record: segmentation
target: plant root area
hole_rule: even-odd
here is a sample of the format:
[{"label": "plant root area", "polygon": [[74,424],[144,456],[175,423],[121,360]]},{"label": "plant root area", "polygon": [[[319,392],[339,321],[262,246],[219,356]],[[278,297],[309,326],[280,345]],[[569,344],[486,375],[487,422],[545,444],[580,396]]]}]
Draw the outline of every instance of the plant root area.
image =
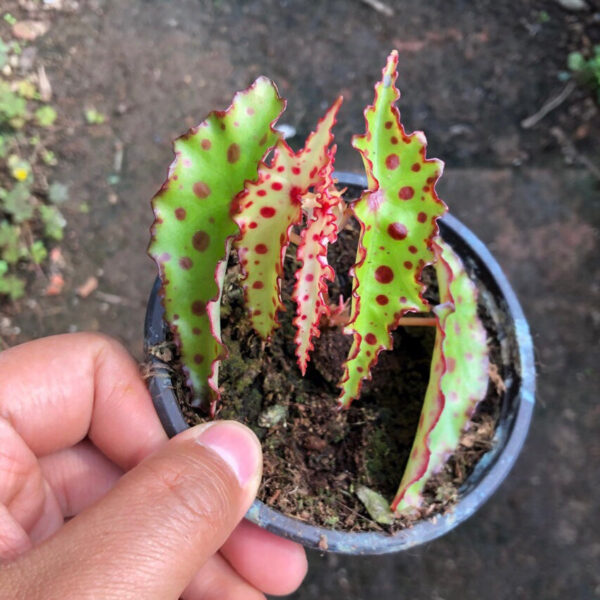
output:
[{"label": "plant root area", "polygon": [[[490,449],[499,412],[500,394],[491,381],[486,398],[479,405],[461,440],[461,445],[442,471],[427,483],[422,507],[408,518],[397,519],[392,526],[380,525],[371,519],[355,492],[360,484],[380,492],[389,502],[393,499],[403,474],[415,434],[428,381],[435,331],[433,327],[399,327],[393,334],[393,350],[381,353],[371,381],[364,381],[361,397],[347,410],[338,410],[339,383],[351,341],[338,326],[321,328],[321,336],[315,340],[306,376],[302,377],[296,363],[291,295],[294,281],[295,247],[290,245],[281,292],[286,310],[279,315],[280,325],[266,344],[252,329],[244,303],[240,270],[236,258],[231,258],[226,278],[222,310],[222,335],[230,356],[221,363],[219,381],[222,397],[217,410],[217,418],[237,420],[252,428],[262,442],[264,457],[263,481],[258,496],[261,501],[285,514],[312,524],[348,531],[398,531],[416,520],[451,510],[459,495],[459,489],[483,454]],[[330,250],[329,259],[338,274],[329,287],[331,303],[337,303],[340,293],[346,300],[351,294],[351,282],[347,274],[356,254],[356,225],[350,223]],[[177,361],[177,350],[173,344],[175,376],[174,383],[186,420],[192,425],[208,420],[201,410],[192,406],[190,394]],[[437,293],[433,269],[427,268],[423,278],[429,281],[427,297],[435,303]],[[489,331],[492,363],[501,369],[493,333]]]}]

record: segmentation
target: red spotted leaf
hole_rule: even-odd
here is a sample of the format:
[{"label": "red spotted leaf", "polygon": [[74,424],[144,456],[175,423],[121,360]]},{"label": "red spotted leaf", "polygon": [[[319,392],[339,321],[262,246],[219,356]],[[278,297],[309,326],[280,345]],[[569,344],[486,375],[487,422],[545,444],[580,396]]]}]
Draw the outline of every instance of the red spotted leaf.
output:
[{"label": "red spotted leaf", "polygon": [[397,494],[391,507],[398,514],[409,512],[419,507],[422,501],[422,491],[429,478],[441,469],[449,457],[458,447],[461,435],[473,413],[478,402],[484,398],[488,385],[488,354],[485,330],[477,314],[477,290],[456,253],[440,238],[436,238],[434,246],[437,258],[436,269],[441,304],[435,309],[437,320],[437,330],[432,361],[430,379],[417,431],[407,466]]},{"label": "red spotted leaf", "polygon": [[426,141],[422,132],[407,134],[400,122],[400,116],[395,104],[400,95],[395,85],[398,56],[395,50],[389,57],[380,82],[375,85],[375,102],[365,110],[366,134],[353,138],[353,145],[361,153],[368,177],[368,188],[354,205],[354,213],[361,225],[356,264],[353,269],[354,283],[351,319],[345,331],[353,335],[353,342],[341,384],[340,404],[346,408],[359,395],[363,378],[368,377],[380,351],[392,347],[391,332],[405,313],[428,310],[427,302],[422,298],[423,285],[420,278],[423,267],[432,262],[431,238],[437,233],[437,220],[447,209],[437,195],[434,186],[442,171],[443,162],[425,157]]},{"label": "red spotted leaf", "polygon": [[237,93],[229,109],[211,113],[206,120],[174,142],[176,158],[170,167],[167,179],[153,201],[155,219],[149,252],[159,266],[166,317],[180,347],[183,364],[196,397],[204,401],[217,395],[217,359],[225,353],[220,337],[220,297],[229,245],[239,230],[231,215],[232,205],[243,190],[245,182],[257,179],[258,164],[279,137],[271,127],[285,107],[272,81],[262,77],[245,91]]},{"label": "red spotted leaf", "polygon": [[288,245],[291,228],[302,222],[303,197],[307,195],[311,187],[320,189],[329,184],[335,147],[329,148],[333,138],[331,132],[342,99],[338,98],[309,137],[304,148],[295,153],[284,140],[280,140],[275,147],[271,164],[260,164],[258,181],[247,185],[244,193],[239,200],[239,209],[235,217],[241,232],[236,244],[244,277],[243,285],[247,304],[253,327],[264,338],[268,338],[277,324],[277,312],[283,308],[280,292],[280,285],[283,272],[283,262]]}]

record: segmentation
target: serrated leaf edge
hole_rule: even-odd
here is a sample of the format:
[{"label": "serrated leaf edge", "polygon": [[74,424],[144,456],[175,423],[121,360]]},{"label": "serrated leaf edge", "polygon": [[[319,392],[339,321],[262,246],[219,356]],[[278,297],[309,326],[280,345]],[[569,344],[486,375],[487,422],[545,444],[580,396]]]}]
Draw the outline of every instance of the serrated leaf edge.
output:
[{"label": "serrated leaf edge", "polygon": [[[423,161],[427,163],[435,163],[439,169],[436,179],[431,184],[432,200],[448,208],[438,195],[435,186],[443,174],[445,163],[439,159],[426,159],[427,140],[425,134],[421,131],[417,131],[407,134],[401,122],[399,109],[396,105],[401,96],[399,89],[395,86],[397,75],[398,51],[394,49],[389,56],[385,66],[382,70],[382,83],[386,82],[386,76],[394,89],[394,97],[391,103],[391,111],[398,127],[403,136],[417,135],[423,145],[422,154]],[[349,273],[353,280],[352,298],[356,305],[356,310],[352,318],[345,326],[344,333],[355,336],[356,344],[355,350],[349,354],[344,365],[344,373],[338,385],[340,387],[349,380],[350,374],[347,368],[347,364],[358,356],[363,342],[362,336],[351,328],[360,313],[360,298],[358,291],[360,283],[355,270],[363,264],[367,257],[367,250],[362,244],[365,226],[351,206],[351,210],[354,217],[360,224],[360,229],[356,263],[351,268]],[[367,165],[365,168],[367,176],[368,186],[361,195],[359,201],[381,189],[379,182],[374,174],[374,165],[370,158],[361,152],[361,156]],[[361,138],[366,138],[369,134],[369,125],[367,114],[370,110],[374,110],[379,96],[378,81],[375,85],[375,97],[372,103],[365,108],[363,112],[366,133],[354,135],[352,139],[352,146],[355,147],[355,141]],[[385,347],[378,345],[372,362],[368,371],[360,380],[356,397],[360,397],[363,383],[372,379],[372,369],[376,366],[380,353]],[[435,259],[422,265],[415,275],[415,282],[421,289],[419,296],[425,307],[429,306],[429,302],[424,297],[425,286],[421,281],[422,272],[425,267],[434,264]],[[398,326],[399,320],[406,314],[417,311],[408,309],[400,312],[387,329],[390,347],[392,347],[392,333]],[[428,248],[433,251],[433,239],[439,234],[438,217],[432,220],[432,232],[430,236],[424,239]],[[349,409],[352,399],[347,403],[342,402],[343,392],[338,401],[338,409]],[[388,73],[389,69],[393,71],[393,78]]]},{"label": "serrated leaf edge", "polygon": [[[344,97],[339,95],[334,102],[327,110],[325,114],[319,119],[315,128],[307,138],[304,146],[298,152],[294,152],[285,139],[280,139],[273,149],[273,155],[268,166],[264,159],[260,161],[258,170],[259,176],[257,180],[249,183],[259,184],[265,181],[264,178],[277,162],[278,154],[282,152],[286,153],[290,160],[300,160],[305,153],[311,142],[330,112],[334,109],[334,116],[329,130],[329,134],[325,148],[329,147],[334,140],[333,129],[337,123],[337,116]],[[299,218],[295,221],[290,222],[284,234],[285,238],[281,245],[280,256],[280,273],[283,273],[284,260],[290,243],[290,233],[293,227],[298,225],[302,222],[303,208],[303,199],[308,192],[310,185],[305,188],[298,188],[294,190],[300,207]],[[337,146],[333,145],[327,150],[328,161],[317,171],[316,176],[322,182],[319,187],[323,188],[332,184],[332,176]],[[274,309],[274,329],[281,325],[277,313],[285,310],[281,294],[281,275],[278,275],[277,280],[276,305]],[[244,297],[244,301],[248,306],[248,287],[244,283],[249,276],[240,259]],[[240,214],[239,208],[247,191],[245,190],[239,194],[238,209],[234,216]],[[242,231],[236,237],[234,243],[240,243]],[[270,341],[271,334],[267,336],[266,341]]]},{"label": "serrated leaf edge", "polygon": [[[210,402],[211,414],[214,414],[215,407],[220,397],[217,379],[219,362],[227,357],[227,350],[222,341],[220,333],[220,327],[215,326],[220,315],[220,303],[226,267],[232,242],[239,236],[239,232],[226,238],[224,246],[224,258],[215,265],[214,280],[218,291],[214,298],[205,304],[208,316],[211,333],[219,348],[216,358],[212,361],[210,377],[207,382],[211,397]],[[210,111],[202,120],[200,124],[191,128],[173,141],[172,145],[175,149],[177,141],[184,140],[200,131],[202,124],[206,122],[213,116],[217,118],[223,118],[231,112],[239,98],[245,96],[263,82],[267,82],[273,86],[277,100],[281,102],[282,109],[275,119],[270,122],[269,129],[280,140],[282,135],[274,126],[285,110],[287,105],[287,100],[281,96],[276,83],[264,76],[260,76],[248,87],[235,93],[227,109]],[[150,242],[147,249],[147,253],[156,264],[161,284],[158,293],[159,300],[166,316],[165,295],[165,282],[164,261],[160,261],[160,256],[153,256],[152,247],[156,234],[156,227],[161,221],[156,203],[161,194],[168,189],[171,178],[180,159],[180,152],[173,150],[174,158],[167,168],[167,177],[151,200],[151,205],[154,216],[154,220],[150,228]],[[231,202],[230,209],[230,215],[235,211],[235,206],[244,192],[248,183],[255,183],[259,177],[255,180],[245,180],[243,187]],[[175,345],[181,352],[181,342],[177,325],[167,322],[173,335]],[[193,390],[190,374],[187,367],[183,364],[183,371],[186,376],[186,385]],[[264,160],[273,149],[274,145],[267,147],[259,164],[264,164]]]}]

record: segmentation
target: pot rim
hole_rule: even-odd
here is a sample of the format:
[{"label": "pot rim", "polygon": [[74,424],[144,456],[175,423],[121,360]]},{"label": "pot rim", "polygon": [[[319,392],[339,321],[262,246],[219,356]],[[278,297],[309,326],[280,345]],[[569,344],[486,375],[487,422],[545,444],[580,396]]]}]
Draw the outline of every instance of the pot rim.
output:
[{"label": "pot rim", "polygon": [[[458,244],[479,259],[479,268],[490,284],[509,318],[515,349],[514,363],[518,379],[511,383],[517,387],[512,403],[516,404],[516,411],[504,419],[501,415],[495,434],[493,448],[481,458],[461,489],[461,496],[450,512],[420,521],[394,534],[375,532],[344,532],[308,524],[298,519],[284,515],[256,499],[246,515],[248,520],[278,535],[293,540],[311,548],[339,553],[359,555],[392,553],[431,541],[445,534],[467,519],[489,499],[511,470],[523,446],[532,417],[535,399],[535,372],[533,346],[528,324],[516,295],[499,265],[484,244],[464,225],[452,215],[446,214],[439,222],[441,235],[453,245]],[[170,438],[188,427],[179,408],[171,385],[167,364],[152,355],[150,359],[153,375],[148,381],[149,389],[160,420]],[[163,319],[164,311],[158,295],[160,281],[157,277],[149,299],[145,322],[145,348],[161,343],[165,338],[168,327]],[[366,176],[336,171],[333,175],[342,185],[363,188],[367,185]],[[477,480],[475,484],[469,485],[471,480]]]}]

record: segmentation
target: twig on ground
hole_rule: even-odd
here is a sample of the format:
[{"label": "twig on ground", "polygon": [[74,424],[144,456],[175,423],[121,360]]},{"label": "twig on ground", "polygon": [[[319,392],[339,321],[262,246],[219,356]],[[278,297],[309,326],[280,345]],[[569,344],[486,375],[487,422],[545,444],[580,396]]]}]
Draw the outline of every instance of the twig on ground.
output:
[{"label": "twig on ground", "polygon": [[593,176],[600,180],[600,168],[592,161],[578,151],[572,141],[560,127],[553,127],[549,130],[561,146],[565,155],[574,161],[580,163],[588,169]]},{"label": "twig on ground", "polygon": [[65,313],[67,310],[66,306],[60,305],[61,306],[44,307],[38,311],[38,317],[40,314],[42,318],[50,317]]},{"label": "twig on ground", "polygon": [[134,308],[139,308],[138,304],[127,298],[122,297],[117,295],[96,290],[94,297],[98,300],[105,302],[109,304],[126,306]]},{"label": "twig on ground", "polygon": [[[337,499],[336,503],[355,515],[357,517],[366,521],[379,530],[382,531],[384,530],[378,523],[371,519],[363,515],[358,511],[338,500]],[[352,497],[351,493],[346,495]]]},{"label": "twig on ground", "polygon": [[50,102],[52,95],[52,88],[49,80],[46,73],[44,66],[43,65],[38,67],[38,83],[40,98],[43,102]]},{"label": "twig on ground", "polygon": [[394,10],[389,6],[380,0],[362,0],[360,1],[372,8],[376,11],[386,16],[391,17],[394,15]]},{"label": "twig on ground", "polygon": [[122,169],[123,158],[124,148],[123,142],[119,139],[115,139],[114,145],[115,151],[113,162],[113,169],[115,173],[120,173]]},{"label": "twig on ground", "polygon": [[98,285],[98,281],[96,277],[91,276],[86,279],[84,283],[76,288],[76,292],[78,296],[85,299],[93,292],[97,289]]},{"label": "twig on ground", "polygon": [[567,84],[563,90],[555,97],[546,102],[536,113],[521,121],[521,127],[525,129],[532,128],[548,114],[562,104],[576,88],[576,83],[572,80],[567,83]]}]

